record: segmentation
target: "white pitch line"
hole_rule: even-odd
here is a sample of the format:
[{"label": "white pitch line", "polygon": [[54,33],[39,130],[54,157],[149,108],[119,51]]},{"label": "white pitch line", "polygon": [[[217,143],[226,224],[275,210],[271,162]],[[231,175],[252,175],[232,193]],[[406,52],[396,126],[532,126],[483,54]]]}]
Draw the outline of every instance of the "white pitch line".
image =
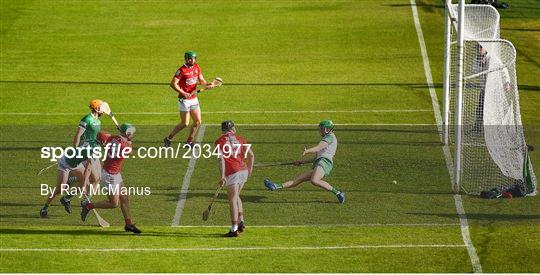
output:
[{"label": "white pitch line", "polygon": [[[401,113],[424,112],[431,112],[431,109],[387,109],[371,110],[365,109],[367,110],[294,110],[272,111],[259,110],[239,111],[205,111],[204,114],[276,114],[299,113]],[[5,113],[0,113],[0,115],[20,116],[57,116],[80,115],[85,115],[85,113],[50,113],[28,112],[9,112]],[[121,115],[177,115],[179,112],[118,112],[114,114]]]},{"label": "white pitch line", "polygon": [[[186,172],[184,176],[181,189],[174,216],[172,222],[171,226],[178,226],[180,221],[181,216],[185,205],[186,198],[189,188],[191,178],[196,164],[197,158],[190,158]],[[202,124],[198,131],[197,137],[196,138],[196,142],[199,143],[202,141],[204,134],[206,126]]]},{"label": "white pitch line", "polygon": [[[424,223],[410,224],[388,223],[387,224],[381,223],[374,223],[372,224],[324,224],[302,225],[249,225],[249,228],[316,228],[339,227],[351,228],[368,227],[397,227],[401,226],[406,227],[435,227],[458,226],[461,224],[457,223]],[[231,226],[229,225],[180,225],[174,227],[183,228],[226,228]]]},{"label": "white pitch line", "polygon": [[[442,134],[442,118],[439,107],[437,96],[434,89],[431,71],[423,34],[419,19],[415,0],[410,0],[415,26],[421,50],[425,74],[431,96],[435,119],[437,123],[440,140],[443,141]],[[463,241],[467,249],[468,254],[472,264],[473,272],[478,273],[482,273],[482,268],[475,248],[472,242],[470,235],[467,218],[462,202],[461,195],[455,193],[454,198],[457,213],[460,221],[460,225]],[[450,151],[447,145],[445,145],[443,151],[448,170],[451,180],[451,185],[453,182],[452,166],[453,167]]]},{"label": "white pitch line", "polygon": [[0,252],[131,252],[135,251],[146,252],[159,252],[182,251],[232,251],[267,250],[333,250],[356,249],[370,249],[415,248],[461,248],[465,246],[461,244],[417,244],[404,244],[400,245],[362,245],[340,246],[309,246],[289,247],[291,246],[282,247],[278,246],[274,247],[212,247],[186,248],[0,248]]}]

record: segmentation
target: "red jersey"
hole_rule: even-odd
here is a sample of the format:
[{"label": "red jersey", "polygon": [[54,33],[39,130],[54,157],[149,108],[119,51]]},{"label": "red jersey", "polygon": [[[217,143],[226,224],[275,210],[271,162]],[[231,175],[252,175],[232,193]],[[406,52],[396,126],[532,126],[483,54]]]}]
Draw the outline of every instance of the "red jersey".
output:
[{"label": "red jersey", "polygon": [[[120,173],[120,172],[124,158],[123,156],[124,152],[128,152],[126,148],[132,148],[131,142],[125,138],[120,136],[114,136],[103,131],[98,134],[98,139],[101,143],[106,150],[107,155],[102,168],[111,174],[116,174]],[[107,147],[108,143],[110,145]]]},{"label": "red jersey", "polygon": [[[201,74],[201,70],[198,64],[194,64],[193,66],[189,67],[185,64],[176,71],[175,76],[176,81],[178,81],[178,84],[184,92],[189,93],[196,91],[198,79]],[[196,97],[196,94],[195,94],[186,99],[192,99]],[[179,93],[177,98],[183,98],[183,96]]]},{"label": "red jersey", "polygon": [[244,161],[244,157],[246,152],[246,148],[243,144],[247,144],[246,140],[242,137],[235,134],[231,132],[227,132],[221,136],[215,141],[215,145],[219,147],[220,151],[225,162],[225,176],[228,176],[242,170],[248,169]]}]

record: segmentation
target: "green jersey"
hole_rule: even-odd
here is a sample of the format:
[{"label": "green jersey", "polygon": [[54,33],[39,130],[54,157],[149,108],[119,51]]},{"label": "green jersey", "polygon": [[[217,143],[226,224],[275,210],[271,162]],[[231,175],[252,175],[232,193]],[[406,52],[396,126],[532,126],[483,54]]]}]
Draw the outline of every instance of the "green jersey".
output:
[{"label": "green jersey", "polygon": [[321,141],[328,143],[328,146],[324,149],[318,152],[317,153],[316,159],[325,158],[333,162],[333,156],[335,155],[337,148],[338,143],[335,135],[332,131],[323,137]]},{"label": "green jersey", "polygon": [[92,147],[96,147],[100,145],[97,140],[97,136],[100,130],[101,126],[101,122],[99,118],[95,118],[91,113],[82,118],[78,126],[81,127],[85,130],[78,145],[79,146],[84,145],[88,145]]},{"label": "green jersey", "polygon": [[87,160],[88,158],[88,154],[86,151],[82,151],[80,155],[78,154],[71,158],[69,158],[65,156],[64,157],[66,163],[73,168],[77,167],[79,164]]}]

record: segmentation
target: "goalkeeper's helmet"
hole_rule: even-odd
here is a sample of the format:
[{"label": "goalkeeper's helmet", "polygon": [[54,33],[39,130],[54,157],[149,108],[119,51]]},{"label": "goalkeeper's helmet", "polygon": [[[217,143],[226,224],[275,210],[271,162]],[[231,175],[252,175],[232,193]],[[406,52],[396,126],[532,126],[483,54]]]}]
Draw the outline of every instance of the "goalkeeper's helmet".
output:
[{"label": "goalkeeper's helmet", "polygon": [[228,121],[223,121],[221,124],[221,128],[222,132],[226,132],[229,131],[235,126],[233,121],[231,120],[226,120]]},{"label": "goalkeeper's helmet", "polygon": [[334,130],[334,124],[331,120],[327,119],[328,120],[323,120],[319,123],[319,127],[321,130],[322,135],[328,134]]},{"label": "goalkeeper's helmet", "polygon": [[89,107],[94,111],[98,112],[103,102],[104,101],[97,99],[93,99],[95,100],[90,101]]},{"label": "goalkeeper's helmet", "polygon": [[185,51],[184,57],[185,59],[192,58],[196,58],[197,56],[196,52],[192,51],[187,51],[186,53]]},{"label": "goalkeeper's helmet", "polygon": [[131,138],[135,132],[136,130],[134,126],[132,124],[128,123],[122,123],[119,128],[122,134],[127,137]]}]

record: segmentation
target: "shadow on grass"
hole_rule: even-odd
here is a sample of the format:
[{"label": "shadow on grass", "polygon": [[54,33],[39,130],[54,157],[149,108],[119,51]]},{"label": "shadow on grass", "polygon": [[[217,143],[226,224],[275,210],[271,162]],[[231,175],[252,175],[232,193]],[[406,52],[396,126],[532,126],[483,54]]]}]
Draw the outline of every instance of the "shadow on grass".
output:
[{"label": "shadow on grass", "polygon": [[[481,213],[467,213],[466,215],[468,220],[491,221],[515,221],[536,220],[540,220],[540,215],[528,214],[513,214]],[[447,218],[457,218],[459,214],[453,213],[407,213],[407,214],[423,216],[435,216]]]},{"label": "shadow on grass", "polygon": [[[241,194],[240,196],[243,202],[260,202],[266,198],[266,196],[251,195],[247,195]],[[214,196],[214,192],[202,193],[201,193],[189,192],[186,197],[187,199],[200,197],[209,199],[207,200],[209,201]],[[225,190],[222,190],[217,199],[218,200],[227,200],[227,195]],[[178,199],[178,195],[174,193],[174,199],[171,200],[177,201]],[[173,194],[170,195],[173,196]]]},{"label": "shadow on grass", "polygon": [[29,228],[0,228],[0,235],[8,234],[15,235],[68,235],[77,236],[88,235],[111,236],[121,236],[143,238],[146,236],[165,236],[189,238],[197,238],[201,237],[212,238],[223,238],[223,234],[219,233],[200,233],[184,232],[187,230],[183,228],[178,228],[176,232],[169,232],[145,231],[144,227],[139,228],[144,232],[142,234],[138,235],[124,231],[120,229],[118,231],[106,230],[102,229],[99,227],[92,227],[92,229],[86,229],[89,227],[81,227],[81,229],[64,229],[57,227],[49,229],[45,228],[41,229]]}]

